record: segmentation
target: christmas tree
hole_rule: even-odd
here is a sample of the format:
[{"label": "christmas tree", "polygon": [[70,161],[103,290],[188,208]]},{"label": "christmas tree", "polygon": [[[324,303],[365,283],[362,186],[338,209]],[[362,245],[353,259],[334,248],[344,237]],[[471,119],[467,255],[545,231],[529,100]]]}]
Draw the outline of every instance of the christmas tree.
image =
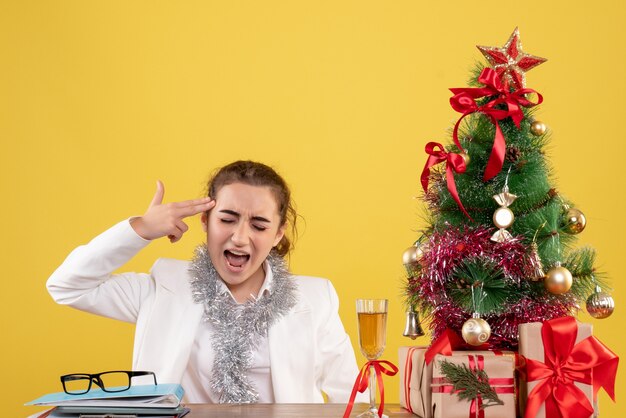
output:
[{"label": "christmas tree", "polygon": [[476,66],[469,88],[453,88],[450,104],[461,116],[451,132],[452,140],[448,147],[432,141],[425,146],[428,158],[421,177],[428,224],[416,241],[402,256],[407,271],[406,303],[428,320],[434,339],[449,329],[460,333],[468,344],[479,345],[488,341],[492,348],[517,348],[519,324],[546,320],[575,314],[586,301],[588,313],[597,318],[609,316],[613,309],[613,299],[601,289],[606,286],[594,265],[595,253],[592,248],[574,248],[575,236],[584,229],[586,221],[582,212],[555,187],[545,151],[550,132],[543,123],[534,119],[533,113],[543,99],[540,93],[526,87],[525,72],[546,60],[522,51],[517,28],[503,47],[478,47],[488,61],[488,66]]}]

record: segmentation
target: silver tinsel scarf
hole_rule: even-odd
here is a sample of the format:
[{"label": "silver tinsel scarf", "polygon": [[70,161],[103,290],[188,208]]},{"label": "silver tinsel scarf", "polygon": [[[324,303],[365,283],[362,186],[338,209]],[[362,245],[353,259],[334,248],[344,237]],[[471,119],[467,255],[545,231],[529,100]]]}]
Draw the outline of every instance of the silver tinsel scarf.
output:
[{"label": "silver tinsel scarf", "polygon": [[239,306],[220,285],[221,278],[210,260],[205,244],[196,248],[194,259],[190,267],[190,280],[194,302],[204,305],[204,321],[210,322],[214,327],[212,345],[215,355],[211,380],[211,389],[220,395],[220,403],[253,403],[258,401],[257,389],[249,382],[247,373],[252,363],[252,352],[257,346],[261,337],[266,336],[269,328],[284,315],[289,312],[296,302],[296,284],[286,267],[284,259],[273,251],[267,257],[273,276],[273,280],[269,288],[270,292],[256,301],[249,300]]}]

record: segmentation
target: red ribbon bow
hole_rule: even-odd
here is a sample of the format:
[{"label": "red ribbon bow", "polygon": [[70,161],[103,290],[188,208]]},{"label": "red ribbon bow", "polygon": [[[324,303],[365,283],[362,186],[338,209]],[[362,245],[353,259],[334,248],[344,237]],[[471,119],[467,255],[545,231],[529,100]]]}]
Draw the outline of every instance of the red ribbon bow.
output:
[{"label": "red ribbon bow", "polygon": [[426,364],[430,364],[438,353],[447,356],[452,355],[453,350],[489,350],[491,344],[485,343],[478,346],[473,346],[468,344],[455,332],[449,328],[446,328],[442,334],[434,341],[431,344],[425,353],[425,360]]},{"label": "red ribbon bow", "polygon": [[457,190],[454,178],[454,172],[459,173],[464,173],[466,169],[465,159],[460,154],[452,153],[447,153],[444,148],[440,143],[433,142],[429,142],[424,149],[429,156],[421,175],[421,183],[425,192],[427,191],[429,180],[431,167],[442,162],[446,161],[446,172],[447,188],[457,204],[464,214],[471,220],[471,218],[461,203]]},{"label": "red ribbon bow", "polygon": [[375,360],[369,361],[361,368],[356,380],[346,409],[343,418],[349,418],[351,412],[353,407],[357,391],[363,393],[368,387],[371,367],[375,370],[381,401],[378,410],[379,417],[382,418],[384,405],[384,389],[383,385],[382,374],[393,376],[398,372],[398,367],[386,360]]},{"label": "red ribbon bow", "polygon": [[442,334],[434,341],[431,344],[425,353],[425,362],[429,365],[437,354],[442,354],[448,356],[452,355],[452,351],[461,347],[465,344],[459,335],[447,327]]},{"label": "red ribbon bow", "polygon": [[573,382],[579,382],[593,386],[594,400],[601,386],[615,402],[614,386],[619,357],[592,335],[575,345],[578,327],[575,319],[570,316],[543,322],[542,335],[546,363],[526,358],[527,381],[540,381],[529,394],[524,418],[534,418],[543,402],[545,401],[547,417],[576,418],[588,418],[595,410],[584,393]]},{"label": "red ribbon bow", "polygon": [[[495,127],[494,143],[483,178],[487,182],[501,171],[504,159],[506,145],[504,136],[500,127],[498,121],[510,116],[518,129],[524,117],[521,107],[532,107],[539,104],[543,101],[542,95],[531,89],[522,88],[511,92],[508,83],[503,83],[500,77],[493,68],[484,68],[478,80],[485,87],[475,88],[450,88],[455,95],[450,99],[450,103],[454,110],[463,114],[454,127],[453,139],[459,149],[463,149],[458,138],[458,129],[462,120],[471,113],[481,112],[490,118]],[[496,95],[495,99],[481,106],[476,103],[476,99]],[[531,93],[537,94],[537,103],[532,102],[524,96]],[[495,107],[501,104],[505,104],[507,109],[499,109]]]}]

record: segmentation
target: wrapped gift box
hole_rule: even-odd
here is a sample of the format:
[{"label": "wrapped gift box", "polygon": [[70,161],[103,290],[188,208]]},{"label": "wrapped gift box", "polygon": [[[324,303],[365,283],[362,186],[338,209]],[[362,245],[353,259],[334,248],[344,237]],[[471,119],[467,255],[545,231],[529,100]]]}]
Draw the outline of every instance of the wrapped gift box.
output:
[{"label": "wrapped gift box", "polygon": [[[507,368],[508,378],[513,378],[516,362],[515,352],[506,351],[501,352],[485,351],[453,351],[451,356],[437,355],[430,365],[426,364],[425,355],[428,347],[423,346],[419,347],[399,347],[400,398],[400,405],[421,418],[433,418],[433,405],[431,387],[431,383],[433,379],[433,369],[438,357],[449,359],[458,356],[467,360],[469,354],[482,356],[486,358],[499,357],[505,363]],[[515,416],[516,404],[516,394],[512,393],[512,400],[513,415],[509,416]],[[465,407],[465,418],[469,416],[469,402],[462,401]],[[444,412],[440,410],[438,417]],[[492,409],[490,406],[487,410]]]},{"label": "wrapped gift box", "polygon": [[[454,351],[450,357],[439,354],[434,357],[432,377],[432,418],[498,417],[499,418],[516,417],[517,409],[517,396],[515,386],[516,358],[514,352],[468,351]],[[446,380],[441,370],[441,364],[444,360],[456,365],[465,365],[471,370],[484,370],[489,378],[489,384],[496,392],[503,405],[494,404],[485,408],[486,400],[480,398],[470,401],[459,398],[458,394],[454,392],[452,384]]]},{"label": "wrapped gift box", "polygon": [[[543,323],[539,322],[523,324],[519,325],[519,353],[527,359],[533,359],[541,362],[545,362],[544,347],[542,336],[542,329]],[[522,382],[520,393],[520,400],[524,411],[528,395],[539,383],[539,381],[533,381],[529,382]],[[577,344],[586,338],[592,335],[592,325],[590,324],[577,322],[578,326],[575,344]],[[583,392],[585,397],[589,400],[590,404],[594,406],[593,389],[592,385],[579,382],[573,383]],[[542,404],[534,418],[546,418],[545,404]],[[588,416],[596,418],[598,415],[597,404],[594,408],[594,413]]]},{"label": "wrapped gift box", "polygon": [[399,347],[399,354],[400,392],[400,402],[401,406],[413,413],[422,418],[431,418],[431,397],[430,384],[432,376],[432,367],[425,364],[425,353],[428,347]]}]

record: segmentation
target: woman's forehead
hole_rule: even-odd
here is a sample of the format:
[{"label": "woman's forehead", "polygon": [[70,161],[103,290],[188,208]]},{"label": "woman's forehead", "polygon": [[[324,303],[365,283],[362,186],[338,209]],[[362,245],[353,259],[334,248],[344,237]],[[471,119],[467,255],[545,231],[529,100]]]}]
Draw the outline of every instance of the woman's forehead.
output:
[{"label": "woman's forehead", "polygon": [[264,214],[268,216],[278,214],[278,207],[275,196],[270,187],[266,186],[257,186],[240,183],[233,183],[221,187],[217,192],[215,197],[216,203],[215,210],[219,211],[225,209],[234,211],[241,214],[263,215]]}]

